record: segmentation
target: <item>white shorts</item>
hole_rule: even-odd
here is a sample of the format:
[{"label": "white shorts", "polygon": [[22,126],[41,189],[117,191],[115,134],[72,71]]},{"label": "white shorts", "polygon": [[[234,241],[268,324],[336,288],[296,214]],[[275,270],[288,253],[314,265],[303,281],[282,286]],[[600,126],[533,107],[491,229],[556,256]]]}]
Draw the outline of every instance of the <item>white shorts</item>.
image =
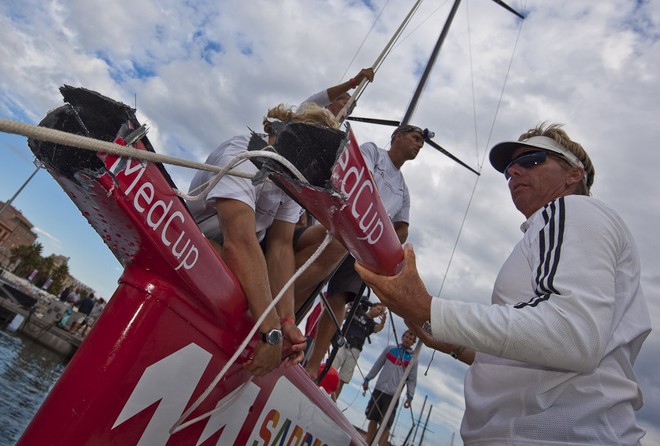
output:
[{"label": "white shorts", "polygon": [[356,348],[351,348],[347,345],[345,345],[339,349],[332,364],[333,367],[338,370],[340,379],[344,383],[349,383],[351,379],[359,357],[362,351]]}]

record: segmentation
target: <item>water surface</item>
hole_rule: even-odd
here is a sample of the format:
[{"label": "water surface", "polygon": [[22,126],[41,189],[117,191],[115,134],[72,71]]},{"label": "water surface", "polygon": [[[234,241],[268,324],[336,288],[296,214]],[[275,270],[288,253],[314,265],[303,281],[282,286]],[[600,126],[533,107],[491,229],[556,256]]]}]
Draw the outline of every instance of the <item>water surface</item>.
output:
[{"label": "water surface", "polygon": [[29,339],[10,331],[0,330],[0,445],[14,445],[20,437],[52,387],[62,373],[66,364],[64,357]]}]

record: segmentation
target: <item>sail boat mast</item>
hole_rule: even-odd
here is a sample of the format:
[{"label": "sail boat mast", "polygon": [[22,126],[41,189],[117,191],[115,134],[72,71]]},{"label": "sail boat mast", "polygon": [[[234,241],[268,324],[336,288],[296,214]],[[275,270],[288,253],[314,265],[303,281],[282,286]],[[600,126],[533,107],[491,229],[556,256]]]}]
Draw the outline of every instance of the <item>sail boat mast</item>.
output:
[{"label": "sail boat mast", "polygon": [[408,107],[401,121],[401,124],[408,124],[415,110],[418,101],[430,73],[451,25],[457,10],[462,0],[455,0],[451,10],[442,30],[419,82]]},{"label": "sail boat mast", "polygon": [[[442,30],[419,82],[408,107],[401,121],[401,124],[408,124],[414,112],[426,82],[435,63],[435,61],[443,44],[452,22],[462,0],[455,0],[451,10],[446,20]],[[525,17],[500,0],[492,0],[496,3],[522,19],[526,18]]]}]

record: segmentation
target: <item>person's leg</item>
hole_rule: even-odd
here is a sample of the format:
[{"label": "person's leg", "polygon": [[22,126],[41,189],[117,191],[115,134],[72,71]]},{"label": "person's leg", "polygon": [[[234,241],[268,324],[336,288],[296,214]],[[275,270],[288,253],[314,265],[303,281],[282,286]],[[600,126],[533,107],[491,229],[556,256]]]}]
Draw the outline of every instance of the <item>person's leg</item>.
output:
[{"label": "person's leg", "polygon": [[[382,420],[382,423],[386,421],[386,425],[379,440],[379,446],[388,446],[389,433],[392,426],[394,422],[398,404],[398,401],[397,401],[392,412],[387,420]],[[383,416],[383,418],[389,407],[392,403],[393,399],[393,395],[384,394],[381,395],[383,404],[380,406]]]},{"label": "person's leg", "polygon": [[339,384],[335,392],[331,396],[334,401],[337,401],[342,390],[344,384],[345,384],[344,382],[340,380]]},{"label": "person's leg", "polygon": [[352,378],[359,356],[361,352],[359,349],[350,347],[348,345],[343,348],[346,352],[342,362],[342,368],[340,374],[340,382],[338,387],[332,396],[333,400],[337,400],[341,392],[342,388],[345,383],[349,383]]},{"label": "person's leg", "polygon": [[[330,309],[333,313],[337,321],[340,325],[344,322],[345,310],[345,303],[353,301],[356,295],[361,290],[362,282],[360,276],[355,272],[354,265],[354,259],[348,256],[337,269],[328,285],[327,298]],[[309,373],[315,371],[314,367],[320,366],[320,362],[331,344],[332,338],[337,329],[337,327],[328,314],[324,312],[317,326],[317,332],[315,340],[315,346],[310,354],[310,358],[306,367]],[[310,376],[316,376],[311,373]]]},{"label": "person's leg", "polygon": [[377,422],[373,421],[369,421],[367,435],[367,444],[370,445],[373,441],[376,435],[378,426],[377,427]]},{"label": "person's leg", "polygon": [[332,367],[333,367],[337,370],[339,377],[338,387],[335,390],[335,392],[331,393],[330,396],[333,401],[336,401],[336,394],[337,390],[344,384],[343,372],[345,368],[345,362],[347,358],[350,354],[350,349],[345,345],[338,349],[337,353],[332,363]]},{"label": "person's leg", "polygon": [[[346,254],[346,249],[334,238],[321,254],[303,273],[296,281],[294,287],[295,302],[294,307],[296,311],[300,308],[308,297],[315,289],[337,266]],[[305,230],[294,243],[294,247],[296,266],[296,270],[300,268],[316,251],[325,238],[326,230],[322,225],[318,224],[310,227]]]},{"label": "person's leg", "polygon": [[[315,378],[322,361],[331,344],[332,338],[337,329],[327,311],[324,311],[319,320],[316,333],[315,340],[305,367],[309,375]],[[339,322],[343,321],[345,310],[345,295],[341,294],[328,296],[328,302],[331,310]]]},{"label": "person's leg", "polygon": [[75,333],[81,325],[84,318],[79,318],[73,322],[71,326],[68,330],[70,332]]},{"label": "person's leg", "polygon": [[387,427],[385,427],[381,436],[379,440],[379,446],[388,446],[389,432],[389,428]]},{"label": "person's leg", "polygon": [[375,437],[377,432],[378,424],[379,416],[378,418],[377,398],[379,394],[379,391],[375,390],[370,396],[367,406],[365,410],[365,415],[368,421],[369,421],[367,433],[367,444],[370,445]]}]

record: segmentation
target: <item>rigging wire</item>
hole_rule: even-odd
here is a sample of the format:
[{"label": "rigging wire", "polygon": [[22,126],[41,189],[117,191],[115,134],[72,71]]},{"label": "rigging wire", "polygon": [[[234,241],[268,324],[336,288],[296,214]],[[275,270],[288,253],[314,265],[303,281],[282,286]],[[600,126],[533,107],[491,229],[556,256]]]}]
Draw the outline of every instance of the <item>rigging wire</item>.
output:
[{"label": "rigging wire", "polygon": [[472,97],[473,120],[475,143],[475,151],[478,171],[481,173],[483,166],[483,158],[481,164],[479,162],[479,144],[478,137],[477,116],[476,93],[474,75],[474,67],[472,45],[472,38],[470,23],[469,0],[466,4],[466,16],[468,48],[469,49],[468,53],[471,76],[470,75]]},{"label": "rigging wire", "polygon": [[[521,22],[508,65],[506,74],[503,82],[498,101],[491,125],[489,136],[486,143],[479,168],[481,170],[485,161],[485,157],[487,153],[487,148],[490,142],[499,110],[504,94],[516,51],[522,31],[524,20],[521,20]],[[463,230],[479,181],[480,176],[476,177],[459,229],[458,233],[453,246],[444,276],[438,291],[435,297],[440,297],[442,291],[445,283]],[[474,79],[474,73],[472,65],[471,68],[471,75]],[[469,27],[468,32],[469,35]]]},{"label": "rigging wire", "polygon": [[[519,29],[514,46],[514,48],[510,59],[505,78],[500,94],[496,109],[491,126],[490,132],[486,144],[486,148],[490,143],[496,120],[504,93],[513,62],[514,57],[522,31],[522,27],[524,26],[524,20],[523,20]],[[484,159],[485,157],[485,151],[484,153]],[[482,162],[483,165],[483,159]]]},{"label": "rigging wire", "polygon": [[365,36],[357,50],[355,52],[351,60],[348,64],[345,70],[340,79],[344,79],[353,63],[357,57],[364,45],[366,41],[375,27],[384,11],[389,3],[390,0],[387,1],[373,22],[371,27]]}]

